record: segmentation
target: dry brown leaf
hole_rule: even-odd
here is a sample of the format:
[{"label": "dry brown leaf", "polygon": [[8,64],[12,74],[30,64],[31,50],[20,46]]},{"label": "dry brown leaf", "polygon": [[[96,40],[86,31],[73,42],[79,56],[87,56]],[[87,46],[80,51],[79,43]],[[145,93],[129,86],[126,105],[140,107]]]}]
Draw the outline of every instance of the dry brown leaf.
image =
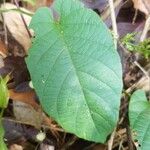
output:
[{"label": "dry brown leaf", "polygon": [[9,150],[23,150],[23,147],[19,145],[15,144],[14,144],[10,146]]},{"label": "dry brown leaf", "polygon": [[40,128],[42,123],[45,120],[43,120],[45,117],[40,107],[36,102],[35,98],[36,96],[34,91],[32,90],[33,91],[23,92],[17,92],[12,89],[10,90],[9,91],[10,98],[14,100],[13,103],[13,111],[16,118],[16,120],[27,123],[28,124],[35,126],[36,128]]},{"label": "dry brown leaf", "polygon": [[102,144],[98,144],[96,145],[91,149],[94,150],[106,150],[107,148],[107,146]]},{"label": "dry brown leaf", "polygon": [[[27,118],[26,120],[25,119],[25,117],[21,117],[23,116],[21,114],[21,116],[17,114],[16,117],[17,115],[18,120],[21,120],[23,118],[23,120],[21,121],[25,121],[27,122],[29,121],[31,122],[28,123],[35,126],[38,128],[41,124],[42,123],[50,127],[53,127],[51,118],[48,117],[44,114],[43,113],[40,106],[36,101],[36,99],[35,101],[36,96],[34,91],[22,92],[16,92],[16,91],[12,89],[10,90],[9,91],[10,99],[12,99],[15,103],[13,104],[17,105],[15,107],[18,112],[17,107],[19,108],[20,107],[22,112],[26,109],[27,110],[26,112],[25,113],[21,113],[25,116],[25,114],[27,114],[27,111],[29,112],[28,114],[30,114],[29,117],[30,119]],[[32,121],[29,120],[31,120],[31,118],[30,117],[34,117],[32,116],[35,116]],[[38,120],[38,118],[40,122],[37,123],[36,120]],[[41,121],[39,118],[42,114]],[[31,115],[31,111],[32,113],[32,115]],[[31,107],[28,106],[33,106]],[[22,109],[23,107],[24,109]],[[17,111],[16,113],[18,113]]]},{"label": "dry brown leaf", "polygon": [[53,3],[54,0],[46,0],[46,5],[49,6]]},{"label": "dry brown leaf", "polygon": [[3,41],[0,40],[0,55],[4,58],[6,58],[7,54],[8,56],[8,51]]},{"label": "dry brown leaf", "polygon": [[149,15],[150,13],[150,0],[132,0],[134,4],[134,8],[138,10],[139,10],[147,15]]},{"label": "dry brown leaf", "polygon": [[38,9],[39,7],[46,6],[50,7],[54,0],[36,0],[36,2],[34,6],[33,6],[29,4],[27,6],[28,9],[34,11]]},{"label": "dry brown leaf", "polygon": [[13,101],[13,109],[14,115],[17,121],[24,122],[27,124],[28,124],[32,125],[38,129],[42,128],[41,127],[41,125],[43,121],[43,115],[44,115],[41,109],[37,110],[36,110],[32,107],[29,106],[29,105],[22,102],[17,101]]},{"label": "dry brown leaf", "polygon": [[15,90],[11,89],[9,91],[10,99],[17,101],[19,101],[27,104],[31,106],[37,110],[40,108],[40,107],[35,100],[35,96],[36,98],[35,93],[34,91],[24,92],[16,92]]},{"label": "dry brown leaf", "polygon": [[9,56],[4,59],[2,59],[2,65],[4,66],[0,67],[0,76],[4,77],[5,76],[9,74],[10,74],[10,77],[12,81],[8,84],[9,89],[14,89],[14,88],[22,83],[26,83],[25,82],[30,80],[29,75],[26,64],[25,65],[25,61],[23,57],[19,57]]},{"label": "dry brown leaf", "polygon": [[[22,19],[19,12],[13,11],[7,11],[9,12],[5,12],[2,14],[3,16],[4,21],[8,29],[12,35],[18,42],[21,46],[22,45],[27,55],[27,53],[31,43],[31,40],[26,29]],[[1,9],[16,9],[18,8],[14,5],[9,3],[5,3],[7,4],[1,6]],[[31,17],[27,15],[23,14],[24,19],[27,25],[29,25],[30,21],[31,21]],[[29,11],[23,8],[21,8],[23,11],[31,13]],[[0,20],[2,21],[2,17]]]},{"label": "dry brown leaf", "polygon": [[55,147],[54,146],[42,143],[40,145],[40,150],[55,150]]}]

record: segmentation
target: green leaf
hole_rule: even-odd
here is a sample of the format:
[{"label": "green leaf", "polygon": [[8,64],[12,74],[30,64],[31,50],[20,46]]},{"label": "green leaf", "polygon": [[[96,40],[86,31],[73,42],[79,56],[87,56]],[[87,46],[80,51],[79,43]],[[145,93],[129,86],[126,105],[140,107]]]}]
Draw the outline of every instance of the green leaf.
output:
[{"label": "green leaf", "polygon": [[129,106],[129,116],[131,128],[133,133],[133,137],[135,141],[138,140],[138,144],[139,144],[138,150],[149,150],[150,148],[150,103],[148,102],[146,97],[144,91],[140,90],[135,91],[131,97],[131,98]]},{"label": "green leaf", "polygon": [[7,150],[7,148],[3,138],[4,138],[4,129],[2,123],[2,118],[4,110],[4,108],[6,108],[8,104],[9,96],[8,90],[7,87],[7,83],[9,79],[9,76],[7,76],[3,79],[4,78],[0,77],[0,109],[1,110],[0,115],[0,150]]},{"label": "green leaf", "polygon": [[44,110],[52,117],[68,132],[76,134],[78,137],[97,142],[105,142],[107,137],[112,131],[116,125],[118,118],[119,109],[122,86],[122,71],[119,57],[114,47],[111,34],[107,28],[96,13],[89,9],[85,8],[83,4],[77,0],[56,0],[53,6],[53,9],[45,8],[40,8],[33,17],[30,26],[35,32],[35,38],[29,51],[29,55],[26,61],[30,72],[33,84]]},{"label": "green leaf", "polygon": [[8,104],[9,96],[8,90],[7,87],[7,83],[9,79],[9,78],[7,75],[3,80],[1,76],[0,79],[0,108],[6,108]]},{"label": "green leaf", "polygon": [[3,138],[4,138],[4,130],[1,119],[0,122],[0,150],[7,150],[7,148]]}]

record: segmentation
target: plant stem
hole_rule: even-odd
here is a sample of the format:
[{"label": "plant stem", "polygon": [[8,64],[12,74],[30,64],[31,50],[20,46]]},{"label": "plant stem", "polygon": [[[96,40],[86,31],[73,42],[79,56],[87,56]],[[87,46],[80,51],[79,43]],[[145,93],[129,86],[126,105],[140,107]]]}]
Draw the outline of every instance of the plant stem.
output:
[{"label": "plant stem", "polygon": [[150,26],[150,14],[146,20],[144,28],[142,34],[140,38],[140,40],[142,43],[145,39]]},{"label": "plant stem", "polygon": [[109,0],[108,3],[109,1],[110,10],[111,14],[112,26],[114,34],[114,43],[116,50],[117,48],[117,39],[119,38],[118,34],[116,21],[115,12],[113,0]]},{"label": "plant stem", "polygon": [[[109,19],[107,18],[109,17],[111,12],[110,13],[110,9],[111,8],[107,7],[106,8],[102,14],[101,17],[102,21],[103,20]],[[122,0],[115,0],[114,2],[114,6],[115,8],[119,6],[121,4]]]},{"label": "plant stem", "polygon": [[[115,12],[113,0],[109,0],[108,3],[109,1],[109,5],[111,14],[112,26],[114,34],[114,44],[116,50],[117,48],[117,39],[119,38],[118,34],[116,21]],[[111,136],[108,142],[108,150],[112,150],[113,143],[116,131],[116,127],[117,128],[116,126],[112,134],[111,135]]]},{"label": "plant stem", "polygon": [[[3,15],[4,14],[0,14],[2,15],[3,22],[4,34],[4,39],[6,47],[8,46],[8,40],[7,29],[6,25]],[[4,1],[6,0],[3,0],[3,2],[4,6],[6,2]]]},{"label": "plant stem", "polygon": [[111,136],[108,142],[108,150],[112,150],[113,143],[116,131],[116,126],[112,134],[111,135]]}]

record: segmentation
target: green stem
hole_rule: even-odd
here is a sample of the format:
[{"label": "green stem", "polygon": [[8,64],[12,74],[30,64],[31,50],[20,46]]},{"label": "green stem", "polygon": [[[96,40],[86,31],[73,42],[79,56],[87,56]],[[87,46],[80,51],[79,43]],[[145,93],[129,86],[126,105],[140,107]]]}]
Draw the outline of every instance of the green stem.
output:
[{"label": "green stem", "polygon": [[2,120],[3,114],[4,113],[4,109],[2,109],[0,113],[0,120]]}]

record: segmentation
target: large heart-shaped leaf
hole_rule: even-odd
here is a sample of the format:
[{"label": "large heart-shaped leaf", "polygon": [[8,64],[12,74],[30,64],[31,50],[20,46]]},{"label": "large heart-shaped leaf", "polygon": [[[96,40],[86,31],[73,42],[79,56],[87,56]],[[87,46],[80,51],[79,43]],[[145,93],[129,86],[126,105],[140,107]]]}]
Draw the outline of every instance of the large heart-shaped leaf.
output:
[{"label": "large heart-shaped leaf", "polygon": [[29,55],[27,59],[27,63],[35,89],[39,97],[44,110],[52,117],[67,131],[73,133],[82,138],[93,141],[100,142],[104,142],[108,134],[110,134],[117,123],[122,85],[122,71],[119,57],[114,47],[112,37],[110,33],[97,14],[91,10],[84,7],[82,3],[77,0],[56,0],[52,9],[46,8],[40,8],[33,17],[30,26],[35,32],[35,38],[32,46],[29,51]]},{"label": "large heart-shaped leaf", "polygon": [[133,133],[133,138],[138,141],[138,150],[149,150],[150,148],[150,103],[148,102],[146,97],[144,91],[139,90],[135,92],[134,92],[132,96],[131,97],[129,108],[129,115],[130,123]]}]

